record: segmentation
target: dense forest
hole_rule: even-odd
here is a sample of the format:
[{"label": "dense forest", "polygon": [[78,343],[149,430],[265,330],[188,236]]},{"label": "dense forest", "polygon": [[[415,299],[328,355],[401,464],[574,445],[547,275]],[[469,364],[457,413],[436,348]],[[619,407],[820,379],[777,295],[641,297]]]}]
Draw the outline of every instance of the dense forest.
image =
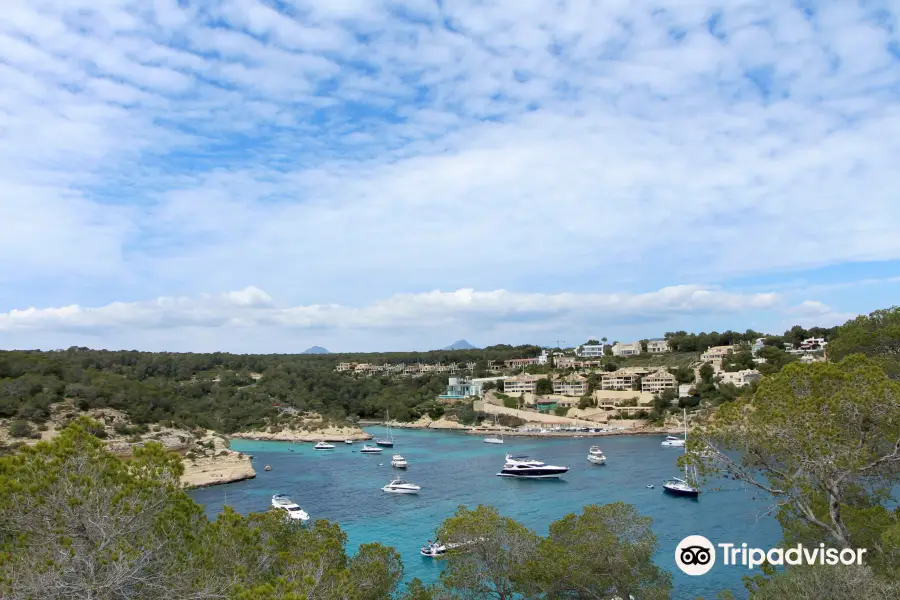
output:
[{"label": "dense forest", "polygon": [[540,347],[499,345],[479,350],[442,351],[411,353],[300,355],[257,355],[169,353],[94,350],[75,347],[60,351],[0,351],[0,418],[18,418],[42,424],[50,415],[50,405],[69,398],[81,409],[113,408],[125,411],[136,424],[166,422],[190,428],[203,427],[227,433],[263,426],[277,420],[285,408],[318,412],[334,423],[349,418],[380,418],[389,410],[392,418],[406,420],[443,410],[434,401],[447,385],[447,374],[439,373],[415,377],[368,376],[334,373],[337,363],[349,360],[376,364],[477,362],[479,371],[486,367],[486,361],[535,356],[540,352]]}]

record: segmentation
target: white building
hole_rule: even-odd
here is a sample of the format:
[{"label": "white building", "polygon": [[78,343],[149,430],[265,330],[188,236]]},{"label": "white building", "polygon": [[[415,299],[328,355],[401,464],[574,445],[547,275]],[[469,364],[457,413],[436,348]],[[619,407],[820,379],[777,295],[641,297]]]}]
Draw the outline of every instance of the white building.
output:
[{"label": "white building", "polygon": [[631,356],[636,355],[640,355],[642,351],[642,347],[640,341],[628,343],[617,342],[612,348],[613,355],[619,357]]},{"label": "white building", "polygon": [[537,365],[545,365],[549,363],[550,357],[547,349],[543,349],[538,359]]},{"label": "white building", "polygon": [[648,353],[654,354],[670,352],[671,349],[667,340],[660,338],[653,339],[649,340],[648,339],[647,348]]},{"label": "white building", "polygon": [[536,382],[541,377],[525,374],[507,378],[503,382],[503,392],[507,394],[512,394],[529,393],[534,394],[536,390]]},{"label": "white building", "polygon": [[582,357],[600,357],[604,356],[604,351],[602,343],[596,345],[593,344],[589,345],[583,345],[579,355]]},{"label": "white building", "polygon": [[734,346],[730,345],[722,346],[710,347],[700,356],[700,360],[703,362],[721,361],[726,356],[734,352]]},{"label": "white building", "polygon": [[678,385],[678,397],[682,398],[691,396],[691,391],[695,385],[691,383],[686,383]]},{"label": "white building", "polygon": [[759,371],[754,369],[746,369],[734,372],[722,372],[720,375],[720,383],[730,383],[738,387],[745,387],[751,385],[752,382],[759,380],[761,376]]}]

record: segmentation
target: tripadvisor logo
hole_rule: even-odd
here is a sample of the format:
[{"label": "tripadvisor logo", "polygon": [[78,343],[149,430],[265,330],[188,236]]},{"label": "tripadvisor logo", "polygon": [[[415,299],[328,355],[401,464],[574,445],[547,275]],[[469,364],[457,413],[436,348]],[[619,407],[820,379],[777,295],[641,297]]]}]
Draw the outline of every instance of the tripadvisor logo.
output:
[{"label": "tripadvisor logo", "polygon": [[867,549],[835,548],[826,547],[822,542],[816,547],[806,547],[801,544],[788,548],[778,548],[766,549],[748,547],[748,544],[722,543],[714,544],[704,536],[690,535],[679,542],[675,552],[675,563],[686,575],[697,576],[706,574],[715,565],[718,551],[723,566],[745,566],[749,571],[767,562],[774,566],[793,565],[861,565]]}]

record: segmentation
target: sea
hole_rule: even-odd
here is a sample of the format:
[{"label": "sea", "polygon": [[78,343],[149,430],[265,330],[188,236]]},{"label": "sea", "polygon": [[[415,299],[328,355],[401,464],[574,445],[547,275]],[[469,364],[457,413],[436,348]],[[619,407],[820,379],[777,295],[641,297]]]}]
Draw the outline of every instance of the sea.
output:
[{"label": "sea", "polygon": [[[696,499],[669,496],[662,491],[663,480],[680,474],[676,462],[682,449],[661,447],[662,436],[643,435],[548,439],[507,437],[503,445],[484,444],[481,437],[458,432],[394,429],[394,448],[375,455],[359,453],[362,443],[337,444],[334,450],[314,450],[310,443],[232,440],[231,448],[253,456],[256,479],[194,490],[190,494],[213,518],[226,504],[243,513],[267,511],[272,494],[286,493],[315,519],[337,522],[348,535],[348,553],[353,554],[361,543],[377,542],[394,547],[403,558],[406,582],[415,577],[429,583],[438,579],[442,561],[421,557],[419,547],[435,537],[435,529],[461,505],[489,504],[544,536],[550,523],[570,513],[579,513],[584,505],[621,501],[635,506],[640,514],[652,517],[659,544],[656,563],[673,574],[673,598],[714,598],[719,590],[731,590],[737,599],[747,597],[740,577],[753,573],[742,567],[717,564],[704,576],[690,576],[679,571],[674,559],[676,545],[687,535],[703,535],[715,544],[729,542],[765,549],[779,544],[782,529],[772,516],[764,516],[769,504],[759,491],[729,479],[714,482]],[[506,453],[527,455],[550,464],[569,466],[569,472],[559,480],[518,480],[498,476]],[[379,489],[397,476],[423,487],[419,495],[386,494]],[[597,443],[608,457],[605,465],[594,465],[586,460],[589,447]],[[409,462],[409,468],[401,471],[390,466],[392,454],[402,454]]]}]

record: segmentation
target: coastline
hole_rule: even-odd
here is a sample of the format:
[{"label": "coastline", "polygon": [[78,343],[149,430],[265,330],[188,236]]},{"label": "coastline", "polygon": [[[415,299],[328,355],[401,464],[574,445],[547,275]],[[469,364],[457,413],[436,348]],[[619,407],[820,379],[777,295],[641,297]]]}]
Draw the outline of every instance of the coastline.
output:
[{"label": "coastline", "polygon": [[[683,429],[677,426],[663,427],[629,427],[601,432],[551,431],[543,433],[535,431],[521,431],[504,427],[463,425],[455,421],[444,419],[432,420],[426,416],[417,421],[409,422],[389,422],[392,429],[412,429],[438,431],[458,431],[467,435],[472,435],[476,436],[502,432],[503,436],[514,437],[551,438],[567,438],[604,437],[622,435],[657,435],[662,436],[683,434]],[[360,426],[373,427],[383,426],[384,422],[367,420],[359,422]],[[604,427],[615,427],[615,425],[608,424]]]},{"label": "coastline", "polygon": [[258,431],[232,433],[228,435],[228,439],[239,439],[259,441],[273,441],[306,442],[314,443],[322,441],[331,442],[342,442],[347,439],[355,441],[365,441],[373,439],[374,435],[368,433],[357,427],[328,427],[313,431],[307,431],[289,428],[285,428],[278,432]]}]

